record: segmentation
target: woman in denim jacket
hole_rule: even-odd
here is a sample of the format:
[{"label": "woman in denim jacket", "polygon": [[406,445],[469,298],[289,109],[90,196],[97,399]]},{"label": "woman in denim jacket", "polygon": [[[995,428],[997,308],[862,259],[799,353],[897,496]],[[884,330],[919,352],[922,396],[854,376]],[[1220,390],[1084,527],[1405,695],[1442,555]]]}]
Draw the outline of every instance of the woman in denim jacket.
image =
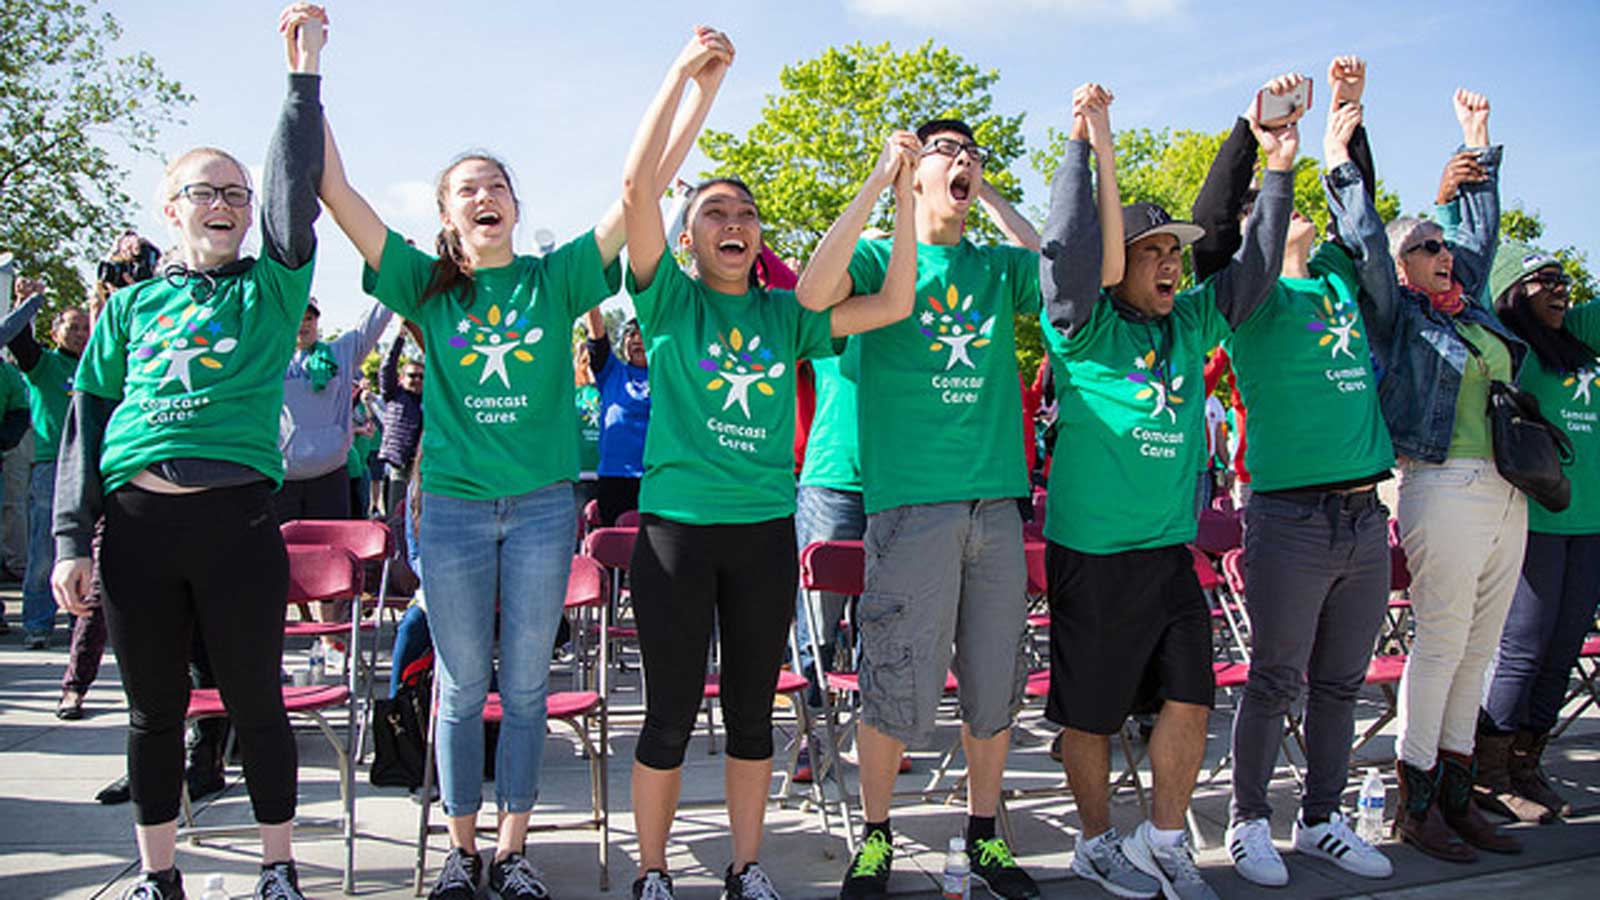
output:
[{"label": "woman in denim jacket", "polygon": [[1405,217],[1383,226],[1353,164],[1346,163],[1328,174],[1324,188],[1362,276],[1361,307],[1383,375],[1378,387],[1380,404],[1400,460],[1399,534],[1411,569],[1415,639],[1401,685],[1400,783],[1403,809],[1395,822],[1399,836],[1435,857],[1464,862],[1476,859],[1475,849],[1512,854],[1521,850],[1516,839],[1500,834],[1471,803],[1476,715],[1486,669],[1500,635],[1521,566],[1527,522],[1526,498],[1499,475],[1494,465],[1487,409],[1489,380],[1513,381],[1527,348],[1481,302],[1498,236],[1498,169],[1502,148],[1488,145],[1488,101],[1481,95],[1458,89],[1453,102],[1465,144],[1447,166],[1446,181],[1460,184],[1462,219],[1451,240],[1434,222]]}]

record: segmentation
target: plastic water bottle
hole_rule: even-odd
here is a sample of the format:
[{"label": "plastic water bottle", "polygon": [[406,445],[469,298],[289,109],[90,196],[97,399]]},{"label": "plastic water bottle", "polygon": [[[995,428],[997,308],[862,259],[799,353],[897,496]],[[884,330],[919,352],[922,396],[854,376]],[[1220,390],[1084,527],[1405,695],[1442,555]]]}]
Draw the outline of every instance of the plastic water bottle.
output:
[{"label": "plastic water bottle", "polygon": [[230,900],[224,886],[224,876],[220,874],[212,874],[207,876],[204,889],[200,896],[199,900]]},{"label": "plastic water bottle", "polygon": [[1357,829],[1358,837],[1370,844],[1376,845],[1383,839],[1385,819],[1385,798],[1386,790],[1378,769],[1368,768],[1360,790]]},{"label": "plastic water bottle", "polygon": [[308,684],[315,685],[323,683],[325,671],[325,648],[320,638],[314,638],[308,656],[307,670],[308,674]]},{"label": "plastic water bottle", "polygon": [[970,862],[967,855],[964,837],[957,836],[950,838],[944,867],[942,897],[946,900],[970,900]]}]

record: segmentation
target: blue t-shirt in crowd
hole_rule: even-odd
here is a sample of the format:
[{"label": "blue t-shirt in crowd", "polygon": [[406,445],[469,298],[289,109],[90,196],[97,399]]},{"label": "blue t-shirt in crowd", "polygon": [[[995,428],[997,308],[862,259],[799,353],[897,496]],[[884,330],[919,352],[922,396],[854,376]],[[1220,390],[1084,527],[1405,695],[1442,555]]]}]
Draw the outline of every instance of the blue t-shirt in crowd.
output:
[{"label": "blue t-shirt in crowd", "polygon": [[647,368],[625,363],[613,352],[595,376],[601,399],[601,429],[599,447],[600,456],[597,474],[601,476],[641,478],[644,474],[643,455],[650,410],[650,392]]}]

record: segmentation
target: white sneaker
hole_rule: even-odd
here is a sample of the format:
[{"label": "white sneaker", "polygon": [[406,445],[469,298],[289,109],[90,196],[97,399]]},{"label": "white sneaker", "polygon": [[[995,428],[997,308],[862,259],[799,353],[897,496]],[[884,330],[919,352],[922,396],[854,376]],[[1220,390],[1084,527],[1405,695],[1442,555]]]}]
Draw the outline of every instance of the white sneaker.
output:
[{"label": "white sneaker", "polygon": [[1146,819],[1121,845],[1129,862],[1158,881],[1167,900],[1221,900],[1212,887],[1203,880],[1194,859],[1189,833],[1185,832],[1177,845],[1168,846],[1155,843],[1151,836],[1152,824]]},{"label": "white sneaker", "polygon": [[1293,830],[1293,844],[1296,851],[1331,862],[1347,871],[1364,877],[1380,879],[1392,877],[1393,871],[1392,862],[1377,849],[1362,839],[1351,830],[1343,814],[1335,811],[1325,824],[1307,825],[1297,817]]},{"label": "white sneaker", "polygon": [[1236,872],[1245,879],[1255,884],[1270,887],[1281,887],[1288,883],[1289,878],[1286,866],[1272,842],[1269,822],[1264,817],[1231,824],[1226,831],[1225,843],[1233,859]]}]

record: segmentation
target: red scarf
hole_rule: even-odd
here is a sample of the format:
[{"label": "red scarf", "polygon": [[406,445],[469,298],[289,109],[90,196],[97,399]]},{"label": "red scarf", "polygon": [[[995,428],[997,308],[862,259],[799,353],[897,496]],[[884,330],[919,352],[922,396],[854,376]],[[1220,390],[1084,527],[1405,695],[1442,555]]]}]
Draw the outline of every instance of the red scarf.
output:
[{"label": "red scarf", "polygon": [[1457,281],[1452,280],[1450,288],[1443,292],[1427,294],[1434,310],[1450,316],[1456,316],[1465,308],[1462,285]]}]

